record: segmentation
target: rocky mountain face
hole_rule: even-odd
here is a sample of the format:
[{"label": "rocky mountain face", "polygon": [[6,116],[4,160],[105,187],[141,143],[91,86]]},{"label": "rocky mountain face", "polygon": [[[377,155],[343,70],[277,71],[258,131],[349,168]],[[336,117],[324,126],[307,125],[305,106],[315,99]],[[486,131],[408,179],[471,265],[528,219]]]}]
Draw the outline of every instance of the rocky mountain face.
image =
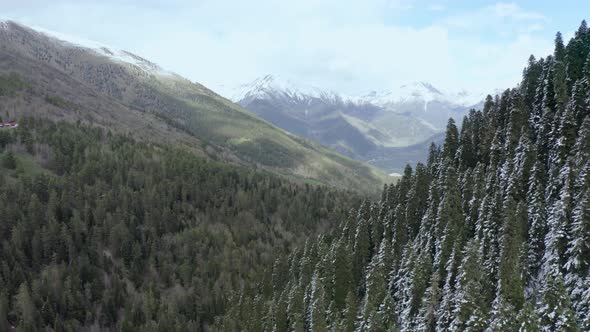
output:
[{"label": "rocky mountain face", "polygon": [[440,134],[451,117],[460,122],[470,108],[475,107],[483,100],[484,96],[463,91],[456,93],[443,92],[428,83],[419,82],[402,86],[396,90],[373,91],[356,96],[346,96],[333,91],[303,85],[271,75],[267,75],[237,88],[232,99],[249,110],[286,131],[317,141],[333,150],[355,159],[368,162],[388,172],[401,172],[406,163],[414,163],[425,160],[430,142],[440,140]]},{"label": "rocky mountain face", "polygon": [[[0,23],[0,76],[16,75],[31,88],[21,93],[4,97],[2,102],[16,117],[31,116],[74,121],[80,120],[151,140],[180,143],[209,157],[260,169],[305,181],[315,181],[340,187],[374,189],[383,183],[385,175],[372,167],[341,156],[318,144],[285,132],[203,86],[170,72],[139,56],[100,44],[39,29],[34,29],[8,21]],[[48,103],[48,99],[61,102]]]}]

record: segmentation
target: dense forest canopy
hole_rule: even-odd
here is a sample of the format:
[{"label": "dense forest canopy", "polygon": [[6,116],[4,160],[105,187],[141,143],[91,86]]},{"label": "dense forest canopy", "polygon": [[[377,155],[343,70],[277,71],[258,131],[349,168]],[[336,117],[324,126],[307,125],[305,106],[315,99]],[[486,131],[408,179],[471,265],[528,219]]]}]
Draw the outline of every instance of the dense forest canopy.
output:
[{"label": "dense forest canopy", "polygon": [[326,187],[292,183],[274,175],[200,159],[187,151],[168,145],[147,144],[94,127],[27,118],[20,120],[18,129],[0,129],[0,332],[16,326],[19,331],[53,330],[58,331],[100,330],[125,331],[193,331],[206,329],[216,316],[224,313],[230,293],[266,276],[266,269],[273,265],[274,255],[290,251],[306,237],[344,219],[350,209],[360,205],[360,198],[355,193],[338,191]]},{"label": "dense forest canopy", "polygon": [[236,303],[215,326],[222,331],[579,331],[590,331],[590,31],[584,21],[566,46],[559,32],[556,37],[554,54],[538,60],[531,55],[520,85],[495,97],[488,96],[482,110],[472,110],[459,127],[450,119],[443,147],[432,146],[427,164],[408,167],[399,183],[385,187],[380,201],[364,203],[342,227],[312,240],[275,263],[271,279],[236,293]]}]

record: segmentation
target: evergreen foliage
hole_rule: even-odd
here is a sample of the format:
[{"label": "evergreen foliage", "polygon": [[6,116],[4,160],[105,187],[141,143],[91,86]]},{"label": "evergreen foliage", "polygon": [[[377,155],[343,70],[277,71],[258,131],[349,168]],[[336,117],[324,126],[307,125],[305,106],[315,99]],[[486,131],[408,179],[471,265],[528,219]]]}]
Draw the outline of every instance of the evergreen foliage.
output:
[{"label": "evergreen foliage", "polygon": [[[276,258],[302,244],[300,240],[344,219],[351,207],[359,206],[360,200],[354,193],[337,191],[326,187],[294,183],[270,174],[205,160],[179,148],[145,144],[98,128],[32,119],[21,119],[19,128],[12,131],[0,170],[0,332],[14,326],[23,331],[125,330],[130,331],[204,331],[235,299],[232,294],[239,294],[240,311],[230,313],[238,318],[231,326],[245,324],[248,330],[261,330],[267,296],[271,296],[277,305],[273,318],[276,329],[286,331],[288,323],[302,329],[305,321],[303,297],[308,287],[288,288],[291,271],[300,271],[302,283],[308,284],[307,274],[316,266],[318,247],[308,248],[303,253],[304,259],[296,257],[289,261]],[[40,163],[44,171],[37,173],[22,171],[12,171],[13,152]],[[269,280],[274,286],[258,297],[250,298],[254,292],[253,281]],[[343,289],[338,278],[336,290],[341,293],[335,312],[346,306],[346,293],[354,288],[348,285]],[[350,266],[349,247],[343,242],[342,255],[335,260],[339,266]],[[322,308],[326,296],[323,288],[313,290],[314,302]]]},{"label": "evergreen foliage", "polygon": [[[286,291],[310,287],[304,280],[330,280],[335,293],[325,292],[321,301],[302,301],[307,310],[341,318],[344,323],[339,326],[338,319],[327,321],[329,331],[366,331],[585,331],[590,329],[590,58],[590,41],[587,23],[583,22],[573,38],[566,46],[560,33],[556,36],[554,53],[545,58],[530,57],[520,85],[495,97],[488,96],[481,111],[474,110],[463,120],[460,132],[452,119],[448,123],[443,147],[431,146],[427,165],[418,165],[414,172],[409,166],[398,183],[385,187],[380,201],[364,203],[344,227],[330,231],[318,240],[317,250],[305,260],[322,262],[306,272],[309,276],[288,276],[289,282],[283,283]],[[341,264],[351,264],[344,259],[329,260],[331,250],[352,250],[353,269],[343,278]],[[307,317],[306,330],[313,331],[314,318]],[[271,297],[267,297],[266,305],[272,307]],[[235,319],[226,315],[222,321]]]}]

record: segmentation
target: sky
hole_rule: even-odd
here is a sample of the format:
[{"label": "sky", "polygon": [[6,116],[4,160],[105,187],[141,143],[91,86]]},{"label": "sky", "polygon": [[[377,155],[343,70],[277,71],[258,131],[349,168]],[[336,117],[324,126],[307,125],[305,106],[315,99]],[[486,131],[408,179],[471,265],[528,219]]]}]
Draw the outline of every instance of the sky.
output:
[{"label": "sky", "polygon": [[401,85],[417,81],[426,81],[443,90],[465,90],[480,93],[514,86],[520,81],[522,70],[530,54],[543,58],[552,51],[555,33],[560,30],[566,39],[571,37],[586,13],[590,13],[590,1],[569,0],[553,1],[528,0],[511,2],[472,0],[449,1],[441,0],[282,0],[55,0],[0,0],[0,18],[14,20],[24,24],[96,41],[135,53],[187,78],[201,83],[231,98],[232,89],[267,74],[351,95],[358,95],[372,90],[395,89]]}]

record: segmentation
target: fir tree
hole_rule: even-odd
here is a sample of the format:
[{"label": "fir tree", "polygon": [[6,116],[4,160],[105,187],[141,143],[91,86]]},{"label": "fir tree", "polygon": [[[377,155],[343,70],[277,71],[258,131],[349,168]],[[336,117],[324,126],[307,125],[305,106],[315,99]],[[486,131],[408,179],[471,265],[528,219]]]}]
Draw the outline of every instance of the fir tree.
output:
[{"label": "fir tree", "polygon": [[489,326],[485,331],[518,331],[518,325],[515,308],[512,304],[505,300],[500,293],[495,300],[493,304]]},{"label": "fir tree", "polygon": [[436,224],[436,231],[440,238],[437,244],[437,250],[435,259],[435,263],[442,273],[442,277],[446,277],[445,267],[454,249],[461,250],[465,234],[465,220],[462,209],[461,197],[458,185],[457,175],[453,167],[449,167],[445,176],[445,194],[439,206],[438,218]]},{"label": "fir tree", "polygon": [[565,282],[570,290],[570,294],[573,301],[577,319],[579,321],[584,321],[589,309],[584,303],[584,292],[590,285],[585,284],[589,275],[590,257],[590,195],[587,187],[579,194],[572,216],[572,220],[571,241],[569,241],[566,253],[568,257],[564,267],[566,271]]},{"label": "fir tree", "polygon": [[578,331],[578,327],[577,325],[569,296],[562,278],[560,274],[551,274],[545,284],[542,291],[542,299],[540,313],[542,321],[542,326],[545,331]]},{"label": "fir tree", "polygon": [[341,311],[345,308],[346,302],[346,297],[351,290],[353,290],[352,285],[352,281],[350,277],[350,272],[352,268],[351,253],[346,243],[341,238],[333,248],[333,254],[332,252],[334,271],[332,276],[333,292],[333,298],[335,302],[334,310]]},{"label": "fir tree", "polygon": [[455,289],[455,278],[454,271],[457,259],[457,255],[454,248],[446,267],[446,280],[443,287],[441,301],[437,313],[437,318],[436,331],[445,331],[450,328],[453,318],[454,307]]},{"label": "fir tree", "polygon": [[20,286],[16,295],[15,300],[17,310],[18,320],[18,329],[22,331],[36,331],[36,322],[38,314],[37,310],[33,302],[29,288],[27,284],[24,281]]},{"label": "fir tree", "polygon": [[326,318],[326,312],[325,295],[323,283],[319,276],[316,270],[312,279],[311,284],[311,294],[309,311],[308,318],[309,326],[312,331],[328,332],[328,326]]},{"label": "fir tree", "polygon": [[387,287],[387,261],[391,262],[389,256],[391,251],[388,242],[385,238],[380,245],[379,250],[376,255],[374,255],[366,271],[366,291],[363,303],[362,314],[363,320],[360,325],[364,329],[371,325],[371,321],[374,317],[385,295]]},{"label": "fir tree", "polygon": [[550,216],[547,222],[549,228],[545,240],[545,254],[543,259],[545,266],[545,274],[560,271],[566,261],[566,250],[568,239],[568,232],[570,225],[571,205],[570,180],[570,167],[565,167],[560,175],[564,182],[560,192],[559,198],[555,200]]},{"label": "fir tree", "polygon": [[9,307],[8,298],[5,292],[6,291],[0,291],[0,330],[4,331],[8,331],[9,329],[9,324],[7,320]]},{"label": "fir tree", "polygon": [[528,189],[529,194],[527,199],[528,215],[528,269],[534,279],[539,271],[545,250],[545,239],[547,231],[546,210],[544,196],[544,186],[542,180],[544,172],[544,165],[537,161],[533,168],[530,183]]},{"label": "fir tree", "polygon": [[455,306],[453,313],[453,320],[451,324],[451,330],[482,331],[487,324],[487,312],[489,309],[486,302],[486,297],[481,295],[484,288],[484,275],[481,270],[482,262],[479,249],[480,245],[476,240],[472,240],[467,244],[461,265],[458,270],[456,293],[454,300]]},{"label": "fir tree", "polygon": [[509,196],[506,201],[503,209],[504,215],[504,221],[501,240],[500,260],[499,265],[498,295],[505,301],[512,305],[514,310],[520,310],[524,301],[523,294],[524,286],[521,274],[520,249],[520,245],[523,241],[523,234],[524,231],[522,219],[526,220],[526,215],[523,216],[524,207],[522,204],[516,205],[513,198]]},{"label": "fir tree", "polygon": [[437,322],[438,318],[437,313],[437,309],[439,306],[441,296],[440,281],[440,276],[437,271],[431,275],[430,284],[425,293],[422,300],[422,304],[418,316],[416,329],[420,331],[433,332],[436,330]]},{"label": "fir tree", "polygon": [[541,321],[537,311],[536,311],[534,306],[531,302],[527,301],[523,306],[523,307],[519,312],[516,318],[518,326],[518,332],[533,332],[541,330]]},{"label": "fir tree", "polygon": [[353,332],[355,329],[356,320],[357,316],[357,303],[356,298],[353,292],[349,292],[346,298],[346,307],[344,313],[344,318],[342,324],[342,331],[349,332]]},{"label": "fir tree", "polygon": [[451,118],[448,122],[446,129],[445,140],[443,147],[443,158],[448,158],[454,160],[457,151],[459,146],[459,134],[454,120]]}]

